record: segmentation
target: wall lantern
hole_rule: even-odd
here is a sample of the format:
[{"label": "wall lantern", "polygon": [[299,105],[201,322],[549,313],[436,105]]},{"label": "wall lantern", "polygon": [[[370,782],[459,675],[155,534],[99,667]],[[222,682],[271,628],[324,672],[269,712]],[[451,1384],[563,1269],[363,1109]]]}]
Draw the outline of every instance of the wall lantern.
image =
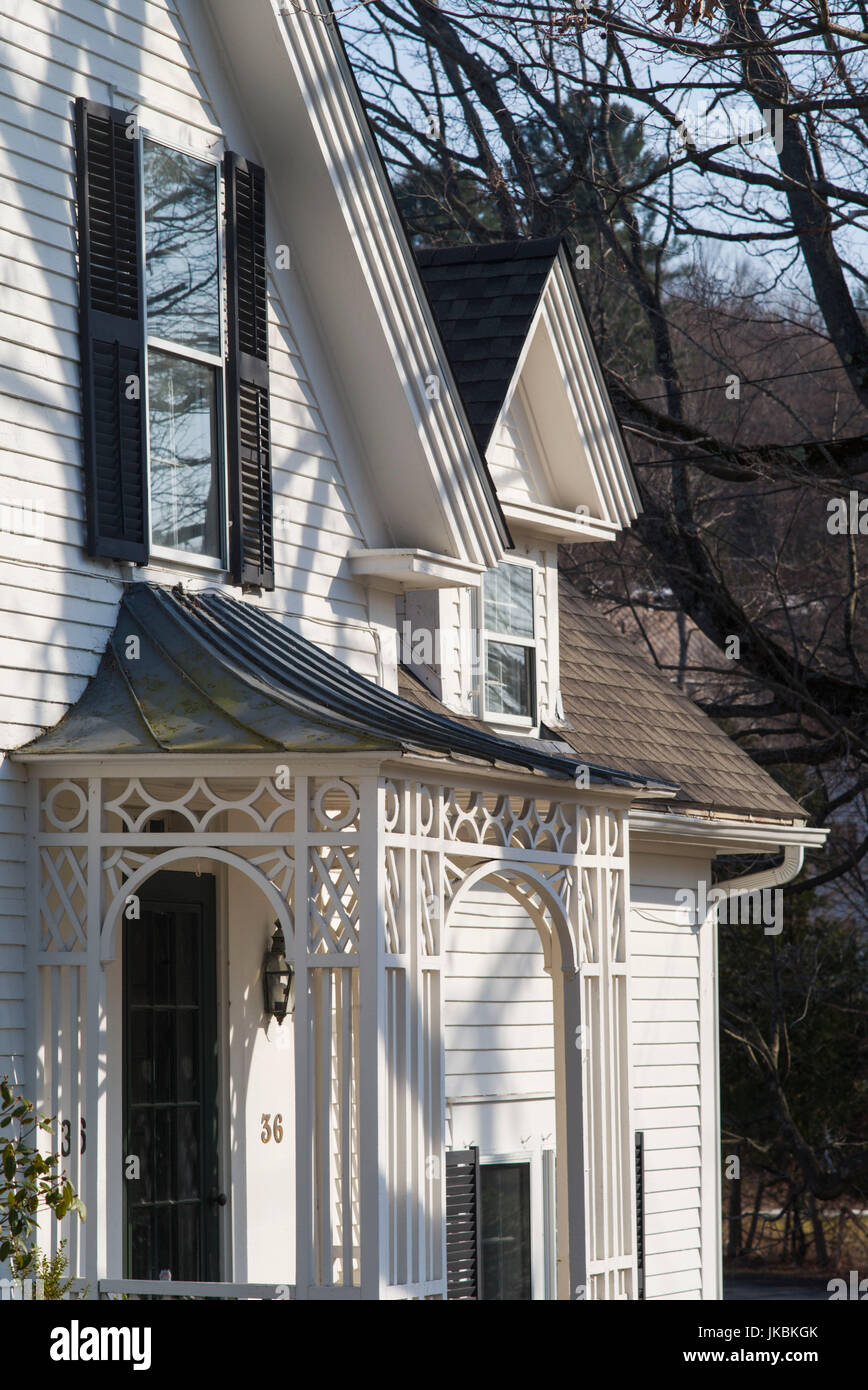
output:
[{"label": "wall lantern", "polygon": [[295,1004],[294,991],[294,972],[285,955],[286,948],[284,936],[280,925],[276,920],[274,932],[270,947],[266,954],[263,966],[263,976],[266,1014],[274,1016],[281,1024],[288,1013],[293,1013]]}]

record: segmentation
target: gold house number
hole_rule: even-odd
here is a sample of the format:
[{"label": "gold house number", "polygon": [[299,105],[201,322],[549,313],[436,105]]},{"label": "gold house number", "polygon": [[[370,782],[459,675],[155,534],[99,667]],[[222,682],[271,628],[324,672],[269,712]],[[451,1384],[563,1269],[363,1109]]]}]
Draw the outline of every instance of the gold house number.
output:
[{"label": "gold house number", "polygon": [[263,1144],[268,1144],[273,1137],[274,1143],[281,1143],[284,1135],[282,1114],[275,1114],[272,1118],[271,1114],[263,1114],[261,1118],[262,1129],[260,1137]]}]

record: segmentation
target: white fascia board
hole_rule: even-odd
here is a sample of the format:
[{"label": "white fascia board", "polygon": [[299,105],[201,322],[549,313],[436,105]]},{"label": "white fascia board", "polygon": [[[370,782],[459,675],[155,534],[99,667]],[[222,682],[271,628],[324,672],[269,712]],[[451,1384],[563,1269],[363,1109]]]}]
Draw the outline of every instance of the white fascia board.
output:
[{"label": "white fascia board", "polygon": [[[562,247],[546,281],[491,439],[495,440],[512,404],[537,333],[546,333],[575,430],[577,445],[585,455],[598,501],[598,514],[582,519],[589,524],[575,532],[571,526],[564,532],[562,522],[573,514],[563,507],[539,508],[539,514],[547,510],[552,518],[549,533],[571,540],[584,538],[601,539],[628,526],[639,514],[641,505],[624,444],[566,258],[566,251]],[[506,520],[522,520],[515,513],[516,501],[501,499]],[[562,493],[550,467],[545,482]],[[527,389],[527,400],[533,413],[533,393]],[[542,516],[538,514],[535,529],[541,529]]]},{"label": "white fascia board", "polygon": [[564,367],[574,409],[587,437],[593,440],[592,462],[600,484],[610,498],[614,516],[626,527],[639,515],[641,505],[617,419],[606,388],[598,358],[566,257],[566,251],[562,246],[548,283],[544,303],[551,303],[550,319],[552,327],[560,341]]},{"label": "white fascia board", "polygon": [[518,530],[544,536],[559,542],[602,541],[613,540],[622,528],[618,523],[592,516],[530,502],[504,499],[502,503],[502,510],[508,522]]},{"label": "white fascia board", "polygon": [[709,814],[705,816],[684,814],[670,811],[657,812],[638,806],[630,812],[629,820],[631,845],[635,848],[653,848],[659,852],[661,841],[669,841],[680,851],[692,847],[716,854],[759,853],[775,853],[789,846],[802,846],[806,848],[822,848],[830,832],[827,828],[812,828],[807,825]]},{"label": "white fascia board", "polygon": [[[383,539],[399,545],[425,548],[489,568],[501,560],[507,539],[408,244],[335,27],[334,16],[320,0],[304,8],[282,10],[277,0],[203,0],[269,180],[269,192],[290,238],[293,272],[302,278],[348,412],[361,443],[372,493],[384,520]],[[439,399],[428,399],[425,386],[433,375],[440,380]]]},{"label": "white fascia board", "polygon": [[480,588],[485,566],[455,560],[449,557],[418,549],[400,549],[360,549],[349,552],[347,557],[352,574],[366,584],[399,592],[405,589],[463,587]]}]

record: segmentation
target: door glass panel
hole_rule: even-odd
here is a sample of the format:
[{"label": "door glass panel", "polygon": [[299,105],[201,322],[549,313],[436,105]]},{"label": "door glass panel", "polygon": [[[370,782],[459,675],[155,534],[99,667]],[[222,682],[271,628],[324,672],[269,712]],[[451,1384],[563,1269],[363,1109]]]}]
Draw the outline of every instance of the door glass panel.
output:
[{"label": "door glass panel", "polygon": [[[217,1185],[216,1114],[216,1004],[213,878],[167,873],[154,877],[154,901],[143,892],[141,921],[124,923],[125,1154],[139,1157],[139,1177],[125,1181],[127,1220],[127,1277],[157,1279],[161,1270],[170,1270],[174,1279],[216,1279],[218,1275],[217,1207],[210,1201]],[[166,902],[174,894],[188,901]]]},{"label": "door glass panel", "polygon": [[153,544],[217,558],[220,554],[219,530],[218,431],[217,373],[213,367],[151,348],[148,353],[152,536]]},{"label": "door glass panel", "polygon": [[482,1299],[487,1301],[510,1300],[529,1300],[531,1296],[531,1250],[529,1163],[507,1163],[503,1164],[483,1164],[480,1168],[480,1193],[482,1248]]}]

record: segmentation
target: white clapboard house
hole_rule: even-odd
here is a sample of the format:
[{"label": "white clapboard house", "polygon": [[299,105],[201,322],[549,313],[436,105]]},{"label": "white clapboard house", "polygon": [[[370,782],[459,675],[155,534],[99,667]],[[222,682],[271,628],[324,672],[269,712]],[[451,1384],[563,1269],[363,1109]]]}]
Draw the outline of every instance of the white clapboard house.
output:
[{"label": "white clapboard house", "polygon": [[607,541],[637,517],[638,498],[563,247],[545,241],[412,254],[329,11],[247,0],[8,0],[0,17],[0,949],[0,1065],[55,1123],[53,1142],[87,1207],[86,1221],[44,1226],[47,1246],[67,1235],[71,1270],[96,1294],[149,1291],[327,1299],[719,1299],[720,1171],[714,906],[707,899],[716,856],[754,851],[769,865],[740,888],[784,883],[821,835],[778,787],[558,579],[558,544]]}]

